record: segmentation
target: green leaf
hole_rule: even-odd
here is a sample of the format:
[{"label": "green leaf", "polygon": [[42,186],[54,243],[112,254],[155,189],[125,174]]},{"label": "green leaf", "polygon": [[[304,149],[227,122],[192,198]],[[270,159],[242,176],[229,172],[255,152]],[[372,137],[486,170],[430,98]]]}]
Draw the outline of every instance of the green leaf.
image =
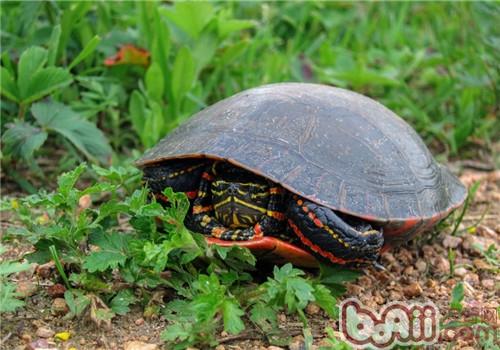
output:
[{"label": "green leaf", "polygon": [[0,277],[5,275],[6,276],[11,275],[9,274],[20,272],[26,270],[30,267],[30,264],[26,263],[21,263],[6,261],[0,263]]},{"label": "green leaf", "polygon": [[148,69],[145,76],[145,83],[147,92],[150,97],[157,101],[161,101],[164,90],[164,81],[163,72],[158,63],[153,62]]},{"label": "green leaf", "polygon": [[234,301],[226,299],[222,305],[222,310],[224,325],[224,330],[231,334],[237,334],[244,330],[245,326],[241,318],[244,314],[244,311]]},{"label": "green leaf", "polygon": [[102,161],[109,157],[112,151],[103,133],[93,124],[82,118],[70,108],[58,102],[43,102],[32,105],[31,111],[36,120],[46,129],[56,132],[68,139],[75,147],[91,159],[97,158]]},{"label": "green leaf", "polygon": [[34,75],[30,77],[28,84],[25,88],[20,88],[21,98],[22,104],[28,104],[49,94],[58,89],[68,85],[72,82],[72,77],[70,73],[64,69],[56,67],[50,67],[37,71]]},{"label": "green leaf", "polygon": [[48,55],[47,64],[50,68],[50,66],[54,66],[56,61],[59,42],[61,35],[61,25],[59,24],[55,26],[54,25],[48,44]]},{"label": "green leaf", "polygon": [[122,290],[118,292],[116,296],[111,300],[110,306],[113,312],[120,315],[123,315],[130,311],[129,305],[134,303],[138,299],[134,295],[132,291],[128,289]]},{"label": "green leaf", "polygon": [[218,33],[221,38],[225,38],[225,37],[234,32],[254,27],[256,24],[256,22],[252,20],[229,19],[219,18],[217,24],[218,22]]},{"label": "green leaf", "polygon": [[138,90],[134,90],[131,95],[129,103],[129,115],[132,122],[132,125],[137,133],[140,137],[143,144],[146,144],[144,137],[147,137],[147,135],[144,135],[144,128],[146,116],[146,103],[143,97]]},{"label": "green leaf", "polygon": [[168,11],[165,13],[168,19],[176,25],[186,33],[190,35],[192,39],[197,39],[199,35],[206,25],[214,16],[214,9],[211,3],[207,2],[175,2],[173,9]]},{"label": "green leaf", "polygon": [[74,187],[81,174],[85,171],[87,167],[85,163],[83,163],[71,171],[64,173],[58,177],[58,192],[65,197],[67,197],[69,193]]},{"label": "green leaf", "polygon": [[67,69],[70,70],[78,64],[85,59],[91,54],[92,54],[98,45],[100,43],[101,39],[98,35],[96,35],[88,42],[80,53],[74,59],[70,64]]},{"label": "green leaf", "polygon": [[191,88],[193,84],[195,79],[196,67],[189,49],[186,47],[182,47],[179,51],[174,63],[172,75],[172,86],[171,88],[175,103],[179,105],[182,99]]},{"label": "green leaf", "polygon": [[266,332],[272,329],[277,327],[277,312],[273,308],[266,304],[262,302],[257,302],[259,303],[254,304],[251,310],[250,315],[250,319]]},{"label": "green leaf", "polygon": [[93,252],[85,258],[83,265],[84,268],[91,272],[100,271],[104,271],[108,269],[117,267],[124,264],[128,256],[127,252],[129,237],[123,234],[117,233],[109,233],[99,232],[99,233],[91,237],[91,243],[99,247],[101,250]]},{"label": "green leaf", "polygon": [[313,293],[315,301],[329,316],[334,319],[338,319],[338,314],[337,299],[333,296],[328,288],[321,284],[315,284]]},{"label": "green leaf", "polygon": [[350,282],[354,281],[360,276],[360,272],[353,270],[345,268],[341,266],[328,265],[322,264],[320,267],[320,282],[324,284],[338,284]]},{"label": "green leaf", "polygon": [[456,284],[452,291],[451,295],[450,308],[458,311],[462,311],[463,307],[462,302],[464,298],[464,287],[462,282],[458,282],[460,283]]},{"label": "green leaf", "polygon": [[161,339],[164,341],[168,342],[172,342],[177,340],[181,341],[187,339],[191,334],[191,330],[189,326],[189,324],[181,323],[175,323],[177,324],[172,324],[166,327],[164,330],[161,334]]},{"label": "green leaf", "polygon": [[[154,10],[155,11],[154,16],[154,40],[152,44],[152,48],[151,52],[152,62],[157,62],[157,63],[162,71],[162,76],[164,81],[163,85],[166,87],[170,86],[169,69],[169,57],[171,42],[169,29],[166,23],[161,18],[157,7],[155,7]],[[168,93],[168,88],[163,90]],[[170,96],[167,96],[167,99],[170,99]]]},{"label": "green leaf", "polygon": [[69,290],[64,293],[64,297],[67,304],[70,310],[70,312],[64,318],[71,318],[76,316],[80,316],[90,304],[90,298],[81,291],[77,290]]},{"label": "green leaf", "polygon": [[205,31],[196,42],[192,50],[192,55],[197,67],[196,68],[197,72],[201,71],[212,59],[216,51],[218,42],[216,34],[211,31]]},{"label": "green leaf", "polygon": [[3,152],[13,157],[20,157],[24,159],[32,158],[34,152],[42,146],[48,136],[46,132],[28,123],[18,121],[6,130],[2,136],[2,139],[4,144],[4,148]]},{"label": "green leaf", "polygon": [[17,294],[15,285],[11,283],[4,283],[0,282],[0,312],[13,312],[18,308],[24,305],[23,301],[16,299]]},{"label": "green leaf", "polygon": [[23,98],[26,96],[30,86],[32,86],[32,82],[34,75],[42,69],[47,60],[47,50],[41,47],[36,46],[32,46],[24,51],[21,55],[19,60],[18,67],[18,75],[17,82],[20,93]]},{"label": "green leaf", "polygon": [[290,278],[287,283],[287,291],[285,297],[285,301],[289,310],[292,312],[298,309],[304,309],[308,303],[315,300],[312,293],[314,289],[309,282],[302,278]]},{"label": "green leaf", "polygon": [[9,70],[2,66],[0,69],[0,75],[1,77],[0,82],[1,90],[1,94],[10,99],[16,102],[19,102],[19,94],[17,86],[13,76],[12,75]]}]

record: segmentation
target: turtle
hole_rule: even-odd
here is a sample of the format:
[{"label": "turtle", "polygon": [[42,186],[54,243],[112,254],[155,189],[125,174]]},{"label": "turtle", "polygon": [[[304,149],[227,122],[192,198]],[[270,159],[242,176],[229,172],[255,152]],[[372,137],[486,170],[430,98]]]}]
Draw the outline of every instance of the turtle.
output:
[{"label": "turtle", "polygon": [[143,179],[157,200],[168,206],[168,200],[162,192],[168,187],[178,192],[185,192],[191,204],[185,223],[190,230],[204,234],[210,244],[241,245],[259,251],[269,251],[301,266],[316,266],[320,262],[352,266],[379,265],[381,253],[410,239],[435,225],[463,203],[466,196],[466,188],[446,167],[437,163],[419,135],[399,116],[373,99],[349,90],[320,84],[291,82],[265,85],[240,92],[203,109],[181,124],[138,160],[137,164],[143,171]]}]

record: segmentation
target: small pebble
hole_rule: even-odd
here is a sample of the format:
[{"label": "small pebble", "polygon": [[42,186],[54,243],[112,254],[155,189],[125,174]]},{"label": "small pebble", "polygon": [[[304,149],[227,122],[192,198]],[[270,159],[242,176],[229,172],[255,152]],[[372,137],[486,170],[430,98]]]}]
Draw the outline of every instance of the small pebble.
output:
[{"label": "small pebble", "polygon": [[288,345],[288,349],[291,350],[302,350],[305,348],[304,345],[304,340],[302,339],[295,339]]},{"label": "small pebble", "polygon": [[474,286],[478,285],[480,281],[479,278],[480,277],[476,274],[471,272],[469,273],[467,273],[464,277],[464,281],[466,281],[470,284]]},{"label": "small pebble", "polygon": [[419,283],[418,282],[414,282],[409,285],[405,287],[404,286],[403,292],[405,296],[410,298],[419,296],[421,295],[423,291]]},{"label": "small pebble", "polygon": [[481,282],[481,284],[485,289],[490,290],[494,290],[495,288],[495,281],[492,279],[483,279]]},{"label": "small pebble", "polygon": [[403,274],[407,276],[411,276],[414,275],[415,271],[413,267],[413,266],[410,265],[408,266],[404,269]]},{"label": "small pebble", "polygon": [[346,286],[348,295],[353,295],[355,296],[360,294],[363,292],[364,288],[356,284],[350,283],[349,282]]},{"label": "small pebble", "polygon": [[476,291],[475,290],[467,281],[463,281],[464,291],[464,295],[471,298],[475,296]]},{"label": "small pebble", "polygon": [[454,274],[455,276],[463,278],[467,273],[469,271],[463,267],[459,267],[454,270]]},{"label": "small pebble", "polygon": [[57,315],[65,315],[69,310],[68,306],[64,298],[55,298],[52,303],[51,308],[51,310],[52,314]]},{"label": "small pebble", "polygon": [[23,333],[20,337],[24,342],[28,343],[32,341],[32,337],[31,335],[27,333]]},{"label": "small pebble", "polygon": [[48,287],[47,291],[48,295],[52,297],[52,298],[61,297],[63,296],[66,290],[66,289],[64,286],[64,285],[58,283]]},{"label": "small pebble", "polygon": [[36,273],[39,277],[44,278],[49,278],[51,275],[55,270],[55,263],[53,261],[37,266],[36,271]]},{"label": "small pebble", "polygon": [[473,262],[473,264],[477,269],[482,270],[488,270],[492,269],[492,266],[485,261],[486,260],[480,259],[474,259]]},{"label": "small pebble", "polygon": [[123,347],[124,349],[125,350],[158,350],[159,348],[157,344],[152,344],[139,341],[131,341],[124,343]]},{"label": "small pebble", "polygon": [[145,321],[144,322],[144,318],[140,318],[134,321],[135,325],[139,326],[143,325]]},{"label": "small pebble", "polygon": [[308,315],[315,315],[319,313],[320,309],[320,307],[315,303],[309,303],[306,308],[305,310]]},{"label": "small pebble", "polygon": [[24,298],[32,296],[36,293],[38,289],[38,285],[30,280],[26,280],[22,281],[17,281],[16,291],[18,294],[20,298]]},{"label": "small pebble", "polygon": [[458,237],[450,235],[446,235],[444,239],[443,240],[442,244],[445,248],[449,248],[454,249],[458,247],[461,244],[462,240],[460,237]]},{"label": "small pebble", "polygon": [[217,346],[216,346],[215,350],[225,350],[225,346],[221,344]]},{"label": "small pebble", "polygon": [[434,259],[434,263],[433,264],[435,268],[436,273],[440,274],[441,275],[448,274],[450,271],[450,265],[449,260],[441,256],[439,256]]},{"label": "small pebble", "polygon": [[[283,348],[276,346],[271,346],[267,347],[267,350],[284,350]],[[292,347],[291,347],[292,345],[290,345],[290,349],[292,349]]]},{"label": "small pebble", "polygon": [[39,327],[36,332],[36,335],[41,338],[50,338],[54,336],[55,332],[51,329],[48,327]]},{"label": "small pebble", "polygon": [[415,266],[417,270],[418,271],[422,273],[426,271],[427,265],[427,264],[424,260],[420,259],[416,262]]},{"label": "small pebble", "polygon": [[80,196],[79,202],[79,206],[81,209],[85,209],[89,208],[92,202],[91,196],[88,194],[86,194],[81,197]]}]

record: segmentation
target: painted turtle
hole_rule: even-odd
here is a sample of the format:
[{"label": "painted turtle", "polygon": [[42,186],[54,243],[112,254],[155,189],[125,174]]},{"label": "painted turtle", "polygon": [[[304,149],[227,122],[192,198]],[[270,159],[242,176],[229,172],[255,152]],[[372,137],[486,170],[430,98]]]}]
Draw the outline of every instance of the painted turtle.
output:
[{"label": "painted turtle", "polygon": [[449,170],[436,162],[419,136],[407,123],[381,104],[365,96],[346,90],[323,85],[299,83],[278,83],[247,90],[219,102],[199,112],[163,139],[136,163],[144,170],[144,179],[159,201],[169,202],[161,193],[166,186],[186,193],[192,202],[186,224],[191,230],[206,234],[210,243],[227,245],[240,244],[256,250],[271,251],[299,265],[312,266],[318,262],[311,256],[338,264],[375,264],[382,250],[408,240],[418,233],[431,227],[464,202],[466,189]]}]

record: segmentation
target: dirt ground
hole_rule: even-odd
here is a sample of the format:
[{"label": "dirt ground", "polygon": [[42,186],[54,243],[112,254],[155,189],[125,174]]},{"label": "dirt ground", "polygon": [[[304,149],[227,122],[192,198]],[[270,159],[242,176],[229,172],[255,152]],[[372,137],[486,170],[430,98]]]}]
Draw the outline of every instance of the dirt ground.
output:
[{"label": "dirt ground", "polygon": [[[465,294],[464,303],[465,312],[461,320],[476,316],[483,316],[485,310],[494,310],[494,315],[483,320],[492,328],[500,326],[500,320],[498,316],[500,278],[497,267],[485,258],[478,247],[486,249],[492,244],[500,249],[500,171],[465,170],[460,179],[468,186],[479,180],[481,185],[455,236],[450,236],[451,228],[447,228],[438,234],[428,234],[384,255],[382,261],[388,271],[367,270],[355,283],[348,284],[346,297],[356,297],[365,305],[380,311],[381,306],[392,301],[432,301],[439,309],[442,317],[459,320],[458,316],[451,314],[449,308],[451,291],[459,281],[463,281]],[[30,297],[26,298],[26,306],[15,313],[2,315],[0,349],[30,349],[29,343],[37,342],[49,349],[155,349],[161,347],[159,336],[166,323],[160,318],[149,319],[143,316],[141,309],[137,308],[125,316],[113,319],[111,329],[96,326],[90,319],[68,320],[54,315],[53,304],[54,287],[52,280],[43,278],[35,268],[26,273],[21,273],[16,278],[16,283],[29,289]],[[269,346],[258,332],[250,329],[237,336],[232,336],[222,333],[218,337],[221,343],[216,349],[242,349],[277,350],[281,348]],[[332,327],[341,339],[338,322],[330,319],[315,305],[308,305],[307,312],[312,326],[315,345],[325,345],[326,327]],[[442,338],[436,348],[445,348],[448,344],[454,349],[481,349],[479,339],[473,334],[456,329],[441,333]],[[283,313],[279,318],[281,326],[293,339],[288,348],[292,350],[303,349],[303,342],[301,324]],[[70,332],[70,338],[65,341],[54,339],[53,333]],[[455,251],[454,272],[450,274],[450,263],[447,250]],[[14,256],[19,253],[19,247],[13,247],[6,255]],[[9,224],[7,217],[2,217],[2,228]]]}]

